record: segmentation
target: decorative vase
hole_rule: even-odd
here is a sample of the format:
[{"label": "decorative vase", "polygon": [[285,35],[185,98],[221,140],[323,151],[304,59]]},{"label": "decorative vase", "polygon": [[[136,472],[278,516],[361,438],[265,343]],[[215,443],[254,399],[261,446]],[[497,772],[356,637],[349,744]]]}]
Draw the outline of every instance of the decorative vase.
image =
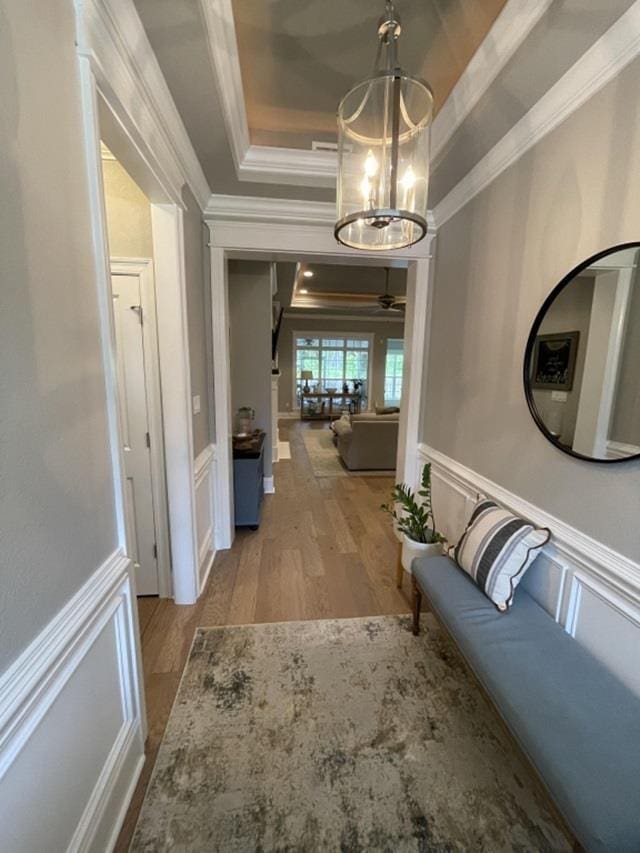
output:
[{"label": "decorative vase", "polygon": [[441,543],[423,543],[417,542],[409,538],[404,534],[402,540],[402,552],[401,559],[403,567],[407,572],[411,573],[411,567],[414,559],[420,557],[440,556],[443,552]]}]

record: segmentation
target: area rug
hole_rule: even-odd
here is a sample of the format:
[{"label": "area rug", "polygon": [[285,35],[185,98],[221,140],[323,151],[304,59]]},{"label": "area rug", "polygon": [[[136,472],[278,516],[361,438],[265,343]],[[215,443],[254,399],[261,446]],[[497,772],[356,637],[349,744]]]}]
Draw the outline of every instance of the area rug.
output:
[{"label": "area rug", "polygon": [[571,849],[529,775],[447,639],[427,618],[420,638],[411,636],[409,617],[383,617],[198,629],[130,849],[147,853],[163,851],[403,851],[555,851]]},{"label": "area rug", "polygon": [[315,477],[322,478],[326,477],[373,476],[383,476],[394,477],[394,472],[387,470],[378,471],[371,470],[351,471],[343,464],[333,441],[332,430],[328,429],[308,429],[301,432],[309,460]]}]

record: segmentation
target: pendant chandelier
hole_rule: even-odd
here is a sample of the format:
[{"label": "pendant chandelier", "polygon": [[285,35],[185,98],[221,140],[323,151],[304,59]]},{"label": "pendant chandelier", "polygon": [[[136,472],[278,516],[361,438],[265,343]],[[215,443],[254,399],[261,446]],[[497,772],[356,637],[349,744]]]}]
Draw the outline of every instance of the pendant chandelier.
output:
[{"label": "pendant chandelier", "polygon": [[429,134],[433,108],[433,97],[428,85],[406,74],[397,64],[397,41],[401,31],[400,21],[391,0],[387,0],[385,13],[379,21],[378,48],[373,75],[349,91],[341,101],[338,110],[337,220],[334,231],[338,241],[352,248],[381,251],[404,248],[418,242],[427,232],[426,214],[429,171]]}]

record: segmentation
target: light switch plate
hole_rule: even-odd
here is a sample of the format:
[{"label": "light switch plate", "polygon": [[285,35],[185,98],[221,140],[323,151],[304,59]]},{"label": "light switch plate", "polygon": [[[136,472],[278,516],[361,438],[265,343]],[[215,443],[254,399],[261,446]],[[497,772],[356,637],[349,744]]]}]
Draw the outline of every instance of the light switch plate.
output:
[{"label": "light switch plate", "polygon": [[200,413],[201,409],[200,398],[199,394],[192,397],[192,410],[194,415]]},{"label": "light switch plate", "polygon": [[551,397],[552,401],[561,402],[566,402],[568,395],[566,391],[551,391]]}]

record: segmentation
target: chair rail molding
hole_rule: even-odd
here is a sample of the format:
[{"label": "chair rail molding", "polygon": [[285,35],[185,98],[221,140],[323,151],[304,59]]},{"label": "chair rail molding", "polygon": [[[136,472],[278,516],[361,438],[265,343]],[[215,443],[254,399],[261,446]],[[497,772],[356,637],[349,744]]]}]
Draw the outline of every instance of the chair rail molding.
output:
[{"label": "chair rail molding", "polygon": [[144,159],[174,203],[182,205],[181,189],[184,183],[188,184],[203,211],[206,207],[211,191],[141,21],[132,0],[76,0],[77,48],[79,55],[88,57],[100,91]]},{"label": "chair rail molding", "polygon": [[[144,761],[145,720],[142,693],[136,604],[131,561],[119,548],[98,568],[0,678],[0,848],[5,849],[32,849],[107,850],[113,848]],[[16,802],[40,802],[46,793],[51,808],[35,822],[25,809],[16,809]],[[98,717],[101,722],[100,732],[92,729],[89,741],[82,725]],[[59,785],[60,761],[65,761],[67,785]],[[68,825],[72,815],[77,823]]]},{"label": "chair rail molding", "polygon": [[433,211],[437,229],[443,225],[501,174],[621,72],[640,52],[640,0],[636,1],[581,57],[453,188],[436,206]]},{"label": "chair rail molding", "polygon": [[500,504],[540,526],[547,527],[552,531],[552,540],[546,548],[546,552],[577,564],[617,590],[640,607],[640,564],[580,531],[557,517],[442,453],[424,444],[420,444],[417,451],[423,465],[427,461],[431,463],[433,475],[475,501],[480,494],[493,498]]},{"label": "chair rail molding", "polygon": [[458,540],[479,495],[488,496],[504,507],[540,526],[548,527],[553,535],[522,581],[523,587],[573,638],[584,646],[640,696],[640,659],[637,654],[640,637],[640,564],[580,531],[548,512],[429,446],[421,443],[418,447],[419,464],[414,476],[416,482],[424,462],[431,462],[434,494],[440,525],[451,542]]}]

